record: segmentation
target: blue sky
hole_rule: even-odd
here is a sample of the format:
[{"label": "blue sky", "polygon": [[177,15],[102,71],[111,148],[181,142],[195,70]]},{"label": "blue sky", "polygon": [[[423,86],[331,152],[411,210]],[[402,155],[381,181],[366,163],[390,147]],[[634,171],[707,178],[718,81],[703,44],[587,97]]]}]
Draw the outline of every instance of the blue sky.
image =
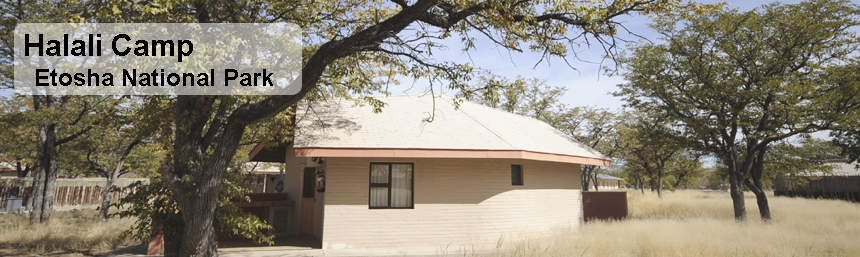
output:
[{"label": "blue sky", "polygon": [[[511,52],[495,47],[487,40],[480,40],[477,46],[478,50],[471,51],[467,54],[461,51],[462,45],[455,41],[450,41],[448,52],[439,53],[434,51],[434,55],[440,60],[449,60],[461,63],[469,62],[471,57],[473,65],[490,71],[495,74],[513,78],[520,76],[528,78],[534,77],[546,80],[548,85],[568,88],[566,95],[562,98],[562,102],[570,106],[594,106],[613,110],[621,108],[623,104],[620,98],[613,97],[609,94],[617,89],[616,85],[624,82],[620,77],[609,77],[602,72],[601,66],[615,66],[612,62],[607,60],[601,65],[602,48],[597,44],[589,48],[574,49],[584,61],[571,61],[576,70],[571,69],[560,59],[555,59],[548,63],[544,62],[535,67],[541,55],[534,53],[521,53]],[[658,35],[647,25],[651,22],[649,17],[643,16],[628,16],[621,19],[629,30],[651,40],[656,42]],[[426,84],[419,81],[413,88],[411,81],[405,80],[401,86],[393,86],[390,90],[392,94],[411,93],[420,93],[428,90]],[[744,12],[775,1],[751,0],[753,1],[727,1],[729,8],[737,8]],[[620,34],[621,38],[636,39],[633,35]],[[800,0],[778,1],[789,4],[802,2]],[[720,1],[703,0],[699,3],[716,3]],[[855,27],[853,31],[858,32],[860,29]],[[480,35],[474,37],[481,39]],[[437,85],[436,92],[440,90]]]}]

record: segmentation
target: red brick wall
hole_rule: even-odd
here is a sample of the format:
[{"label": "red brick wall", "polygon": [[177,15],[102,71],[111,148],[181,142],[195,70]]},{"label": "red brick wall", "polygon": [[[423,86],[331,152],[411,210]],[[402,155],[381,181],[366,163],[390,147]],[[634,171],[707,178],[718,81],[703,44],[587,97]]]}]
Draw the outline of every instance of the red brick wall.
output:
[{"label": "red brick wall", "polygon": [[582,192],[582,197],[583,217],[585,221],[588,221],[596,219],[613,219],[618,220],[626,218],[628,214],[627,199],[627,192],[611,191],[613,192]]}]

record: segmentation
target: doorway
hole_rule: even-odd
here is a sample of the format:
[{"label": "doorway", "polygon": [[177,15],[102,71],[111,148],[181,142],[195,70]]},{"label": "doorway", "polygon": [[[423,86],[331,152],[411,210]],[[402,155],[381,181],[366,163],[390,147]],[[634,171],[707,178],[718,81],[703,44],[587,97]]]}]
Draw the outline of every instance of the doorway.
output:
[{"label": "doorway", "polygon": [[316,206],[315,197],[316,190],[315,189],[315,181],[316,167],[305,167],[303,171],[302,196],[300,206],[300,225],[299,234],[304,235],[314,235],[315,213]]}]

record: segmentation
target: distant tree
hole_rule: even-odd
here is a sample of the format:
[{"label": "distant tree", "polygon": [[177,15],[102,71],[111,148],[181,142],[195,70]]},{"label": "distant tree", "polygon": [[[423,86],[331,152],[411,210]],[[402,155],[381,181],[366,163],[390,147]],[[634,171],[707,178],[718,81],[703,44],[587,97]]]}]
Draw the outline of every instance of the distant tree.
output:
[{"label": "distant tree", "polygon": [[546,122],[555,127],[559,127],[564,121],[562,113],[566,112],[569,108],[561,102],[561,97],[566,93],[567,89],[563,87],[555,87],[547,85],[545,80],[534,78],[525,78],[519,77],[513,81],[506,78],[497,76],[481,77],[479,84],[484,85],[485,90],[483,94],[472,99],[478,103],[513,113],[531,117]]},{"label": "distant tree", "polygon": [[21,110],[23,107],[31,105],[27,102],[32,99],[28,97],[4,97],[0,96],[0,162],[8,162],[15,166],[17,173],[17,177],[21,178],[28,177],[31,171],[38,169],[36,138],[36,127],[26,123]]},{"label": "distant tree", "polygon": [[638,173],[640,178],[644,175],[649,179],[651,190],[657,191],[659,197],[662,198],[665,180],[673,164],[673,162],[684,149],[676,139],[675,131],[664,122],[651,114],[639,112],[631,116],[632,120],[627,120],[621,133],[623,140],[627,143],[626,147],[621,155],[624,164],[629,172]]},{"label": "distant tree", "polygon": [[[562,87],[554,87],[546,85],[544,80],[519,78],[513,81],[499,77],[481,78],[487,90],[480,98],[475,98],[476,102],[489,106],[540,120],[567,134],[578,141],[596,150],[608,158],[612,158],[624,145],[618,134],[618,127],[621,120],[616,113],[603,109],[591,107],[571,107],[562,103],[560,99],[567,90]],[[591,190],[592,184],[594,190],[598,190],[597,183],[597,175],[604,167],[592,165],[581,165],[581,172],[582,190],[587,191]]]},{"label": "distant tree", "polygon": [[[838,129],[831,132],[832,139],[831,143],[841,149],[840,155],[848,160],[846,161],[855,163],[855,168],[860,169],[860,124],[860,117],[857,117],[856,119],[845,124]],[[860,83],[859,79],[857,83]],[[860,71],[856,72],[860,73]]]},{"label": "distant tree", "polygon": [[833,166],[826,165],[825,161],[829,159],[840,159],[844,158],[840,154],[840,148],[829,141],[808,137],[799,139],[796,143],[787,142],[783,141],[776,144],[768,151],[765,157],[763,183],[768,187],[772,186],[774,178],[777,174],[790,175],[807,175],[811,173],[818,172],[828,173],[832,171]]},{"label": "distant tree", "polygon": [[[587,107],[578,107],[569,110],[562,115],[564,121],[557,126],[561,131],[565,132],[572,136],[577,140],[585,144],[599,152],[608,158],[615,158],[630,144],[622,138],[620,129],[622,121],[622,116],[606,109]],[[604,167],[592,165],[581,165],[583,190],[588,192],[591,183],[597,191],[597,173],[605,171]]]},{"label": "distant tree", "polygon": [[710,189],[721,189],[725,186],[729,184],[729,181],[727,169],[723,163],[717,162],[714,167],[707,168],[702,179],[705,186]]},{"label": "distant tree", "polygon": [[69,145],[64,154],[70,157],[67,161],[77,166],[88,175],[97,175],[106,179],[105,189],[98,215],[99,218],[107,219],[111,203],[116,180],[122,175],[132,172],[145,176],[150,174],[157,173],[157,168],[164,157],[162,152],[153,144],[156,134],[160,132],[157,122],[153,122],[141,114],[142,109],[138,99],[128,99],[120,104],[126,108],[119,109],[111,114],[93,130],[75,142]]},{"label": "distant tree", "polygon": [[[9,138],[1,140],[9,140],[18,147],[17,153],[23,154],[24,159],[33,158],[25,155],[28,151],[20,149],[27,146],[33,147],[35,154],[36,168],[30,194],[26,205],[30,211],[30,223],[46,222],[50,218],[53,207],[56,180],[61,166],[66,167],[61,161],[61,148],[78,139],[87,133],[98,123],[104,120],[104,114],[110,112],[118,100],[112,97],[92,96],[75,97],[71,96],[33,96],[30,100],[17,102],[15,110],[3,114],[0,119],[13,120],[18,132],[22,133],[20,138]],[[30,136],[33,132],[36,137]]]},{"label": "distant tree", "polygon": [[755,194],[762,219],[770,221],[771,215],[762,181],[766,153],[772,144],[793,136],[825,130],[849,121],[860,106],[860,94],[856,85],[857,75],[847,71],[857,70],[856,51],[858,47],[858,37],[847,29],[858,24],[860,11],[855,4],[844,0],[814,0],[795,4],[769,4],[748,12],[731,10],[689,17],[663,19],[653,26],[663,37],[666,43],[646,43],[635,47],[624,63],[626,83],[621,84],[617,96],[623,96],[629,106],[642,110],[647,110],[668,118],[667,122],[683,131],[682,138],[687,144],[716,157],[725,165],[731,187],[735,218],[740,221],[747,220],[743,194],[745,187]]},{"label": "distant tree", "polygon": [[667,181],[670,186],[666,188],[674,191],[680,187],[687,189],[687,187],[691,182],[696,181],[704,175],[705,171],[702,160],[703,155],[702,153],[685,148],[673,157],[667,169]]}]

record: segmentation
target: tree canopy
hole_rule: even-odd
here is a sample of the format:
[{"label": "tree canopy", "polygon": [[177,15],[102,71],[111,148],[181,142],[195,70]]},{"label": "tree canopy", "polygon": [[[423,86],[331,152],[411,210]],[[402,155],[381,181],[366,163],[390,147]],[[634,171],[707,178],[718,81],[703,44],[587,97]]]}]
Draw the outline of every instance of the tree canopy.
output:
[{"label": "tree canopy", "polygon": [[745,221],[746,213],[742,197],[744,186],[756,194],[762,218],[769,219],[770,213],[761,182],[765,154],[772,144],[790,137],[828,129],[856,119],[860,95],[855,71],[860,67],[857,59],[858,37],[848,29],[859,24],[860,9],[852,2],[841,0],[814,0],[795,4],[769,4],[748,12],[729,10],[703,14],[699,16],[661,19],[652,26],[662,35],[662,42],[640,44],[624,61],[626,83],[619,85],[621,90],[615,95],[624,97],[628,105],[637,109],[650,111],[667,118],[670,125],[681,131],[680,138],[687,144],[717,157],[728,169],[736,219]]}]

